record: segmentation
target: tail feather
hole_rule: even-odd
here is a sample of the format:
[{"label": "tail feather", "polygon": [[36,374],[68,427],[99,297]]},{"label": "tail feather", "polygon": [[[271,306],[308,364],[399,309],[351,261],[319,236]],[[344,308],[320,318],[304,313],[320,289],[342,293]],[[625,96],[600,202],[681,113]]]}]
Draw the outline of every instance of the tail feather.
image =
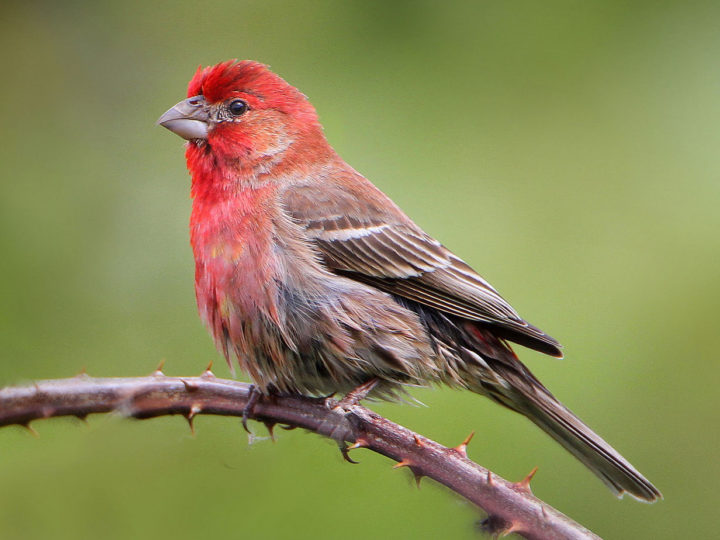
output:
[{"label": "tail feather", "polygon": [[662,494],[622,456],[542,387],[528,392],[522,392],[522,399],[514,400],[512,407],[526,416],[565,448],[594,473],[620,498],[626,492],[640,501],[653,502],[662,498]]},{"label": "tail feather", "polygon": [[407,300],[399,299],[401,303],[418,313],[436,349],[448,363],[446,383],[457,385],[461,379],[461,385],[486,396],[507,407],[526,416],[566,449],[593,472],[619,497],[626,493],[642,501],[652,502],[662,498],[661,493],[614,449],[557,400],[516,356],[512,350],[497,334],[497,329],[466,321],[455,319]]}]

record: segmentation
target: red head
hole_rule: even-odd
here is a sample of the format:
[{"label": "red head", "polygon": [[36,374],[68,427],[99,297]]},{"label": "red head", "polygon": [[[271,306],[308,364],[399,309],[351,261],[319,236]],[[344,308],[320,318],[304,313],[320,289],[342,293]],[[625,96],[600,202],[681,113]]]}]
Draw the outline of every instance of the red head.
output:
[{"label": "red head", "polygon": [[314,145],[324,140],[316,112],[305,96],[263,65],[256,62],[233,60],[197,70],[188,87],[188,99],[179,103],[163,115],[157,122],[189,140],[188,158],[191,168],[198,168],[202,164],[190,162],[211,158],[213,162],[250,172],[282,162],[301,143]]}]

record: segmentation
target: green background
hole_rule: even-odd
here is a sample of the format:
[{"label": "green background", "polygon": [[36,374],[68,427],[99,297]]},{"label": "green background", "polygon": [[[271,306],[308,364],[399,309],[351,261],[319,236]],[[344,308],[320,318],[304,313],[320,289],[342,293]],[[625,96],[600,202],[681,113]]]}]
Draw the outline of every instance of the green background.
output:
[{"label": "green background", "polygon": [[[196,67],[236,57],[262,60],[308,95],[317,108],[330,141],[345,159],[395,199],[419,224],[478,269],[524,316],[563,342],[567,358],[561,362],[523,349],[521,357],[554,393],[630,459],[666,496],[655,506],[615,499],[589,472],[524,419],[470,393],[439,389],[414,393],[427,407],[378,404],[377,411],[444,444],[457,444],[474,429],[470,457],[512,480],[539,466],[534,493],[606,538],[702,538],[716,533],[720,466],[718,309],[720,305],[720,2],[542,2],[529,1],[437,2],[4,2],[0,26],[0,252],[0,385],[71,376],[84,366],[92,376],[146,375],[164,358],[168,375],[198,374],[214,358],[218,376],[230,376],[196,315],[192,261],[188,243],[189,185],[180,138],[152,124],[159,115],[181,98]],[[278,442],[258,441],[250,447],[237,419],[199,417],[194,438],[180,417],[139,422],[110,416],[90,418],[89,428],[69,418],[35,423],[39,439],[16,427],[0,430],[0,537],[25,539],[228,538],[473,538],[480,513],[431,481],[416,490],[407,471],[391,471],[391,461],[361,450],[353,455],[362,465],[344,464],[331,442],[297,431],[280,433]]]}]

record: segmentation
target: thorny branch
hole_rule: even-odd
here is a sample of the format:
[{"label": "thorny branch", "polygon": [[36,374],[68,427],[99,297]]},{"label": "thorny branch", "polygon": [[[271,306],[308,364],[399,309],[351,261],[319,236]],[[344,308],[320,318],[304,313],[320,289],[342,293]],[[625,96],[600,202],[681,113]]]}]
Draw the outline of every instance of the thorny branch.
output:
[{"label": "thorny branch", "polygon": [[[397,461],[396,467],[409,467],[418,482],[424,475],[446,486],[481,508],[489,515],[484,524],[487,531],[495,535],[515,533],[529,539],[598,539],[595,535],[534,496],[528,486],[533,473],[518,483],[507,481],[467,458],[466,448],[470,437],[457,447],[448,448],[392,422],[359,405],[340,406],[336,400],[289,396],[262,396],[250,412],[249,418],[263,422],[270,430],[276,424],[302,428],[336,440],[347,460],[349,450],[363,447],[379,453]],[[167,377],[159,370],[147,377],[125,378],[92,378],[86,375],[65,379],[42,381],[29,386],[0,388],[0,426],[21,425],[28,427],[32,420],[70,415],[85,418],[88,414],[116,412],[141,419],[174,414],[183,415],[190,423],[198,413],[241,417],[251,394],[251,386],[245,383],[215,378],[209,369],[200,377]]]}]

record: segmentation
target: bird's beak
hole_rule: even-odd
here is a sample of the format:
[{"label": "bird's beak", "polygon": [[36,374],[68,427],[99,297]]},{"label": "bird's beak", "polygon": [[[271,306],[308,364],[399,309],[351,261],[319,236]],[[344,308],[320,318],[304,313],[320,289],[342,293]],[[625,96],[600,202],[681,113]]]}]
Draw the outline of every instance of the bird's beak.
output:
[{"label": "bird's beak", "polygon": [[187,140],[207,139],[208,131],[208,122],[209,118],[206,101],[203,96],[200,95],[191,97],[176,104],[166,112],[158,119],[157,124],[166,128],[178,135]]}]

